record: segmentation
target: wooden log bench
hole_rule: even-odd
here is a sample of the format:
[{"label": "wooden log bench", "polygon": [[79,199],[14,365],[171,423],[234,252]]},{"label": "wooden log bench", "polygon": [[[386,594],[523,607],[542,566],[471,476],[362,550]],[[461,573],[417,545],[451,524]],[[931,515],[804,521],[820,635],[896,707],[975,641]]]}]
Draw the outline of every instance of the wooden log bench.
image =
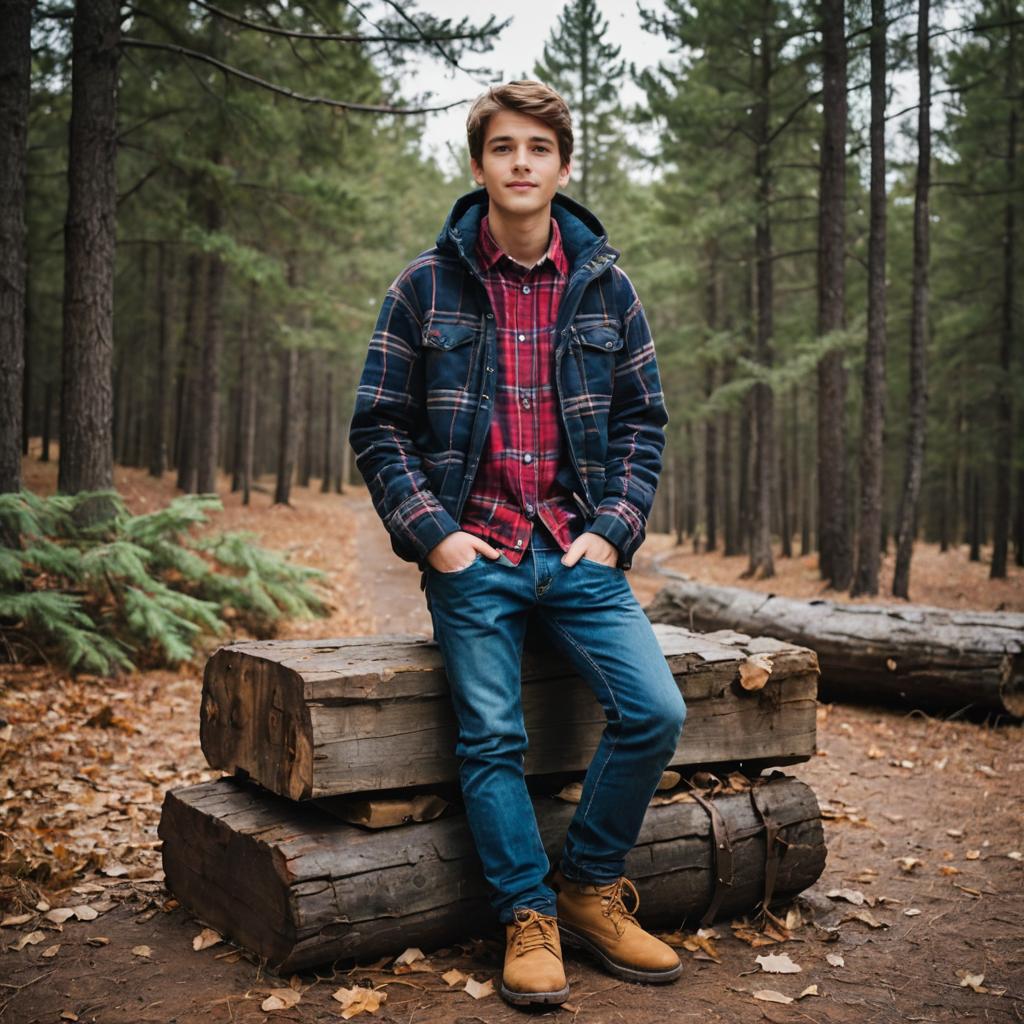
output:
[{"label": "wooden log bench", "polygon": [[[209,925],[264,958],[278,974],[352,958],[365,962],[416,945],[428,951],[495,927],[473,841],[462,813],[381,831],[368,831],[340,820],[317,806],[284,799],[242,779],[223,779],[167,792],[159,828],[166,884],[184,906]],[[625,869],[640,893],[639,919],[646,927],[670,929],[785,902],[815,882],[823,870],[826,854],[819,808],[812,789],[799,780],[776,773],[715,796],[701,795],[700,787],[660,796],[661,806],[651,806]],[[548,796],[534,802],[549,859],[558,857],[574,805]]]},{"label": "wooden log bench", "polygon": [[1024,614],[945,609],[918,605],[887,606],[793,599],[735,587],[715,586],[688,580],[672,580],[657,595],[645,611],[654,622],[707,630],[733,630],[749,635],[766,634],[816,650],[821,664],[820,696],[830,700],[877,700],[930,709],[959,709],[968,707],[1024,717]]},{"label": "wooden log bench", "polygon": [[[418,636],[383,635],[329,640],[273,640],[236,643],[221,648],[209,659],[204,676],[201,716],[201,746],[212,767],[248,777],[284,797],[303,799],[457,782],[456,726],[440,651],[434,642]],[[753,775],[762,767],[802,763],[815,753],[818,665],[814,651],[770,638],[709,638],[677,626],[659,626],[655,629],[689,711],[672,767],[736,768]],[[587,766],[606,722],[600,704],[566,661],[548,651],[527,648],[522,661],[523,706],[530,743],[524,770],[531,776],[583,771]]]}]

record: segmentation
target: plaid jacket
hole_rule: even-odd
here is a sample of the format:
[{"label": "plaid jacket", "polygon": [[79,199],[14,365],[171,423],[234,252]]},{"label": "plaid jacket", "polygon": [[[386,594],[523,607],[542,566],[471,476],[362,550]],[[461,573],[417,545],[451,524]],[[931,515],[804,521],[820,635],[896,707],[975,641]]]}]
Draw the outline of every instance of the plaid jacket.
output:
[{"label": "plaid jacket", "polygon": [[[414,259],[389,287],[376,324],[357,391],[348,440],[397,556],[427,569],[427,554],[446,536],[459,530],[458,522],[481,457],[492,416],[497,350],[494,315],[474,257],[476,236],[488,202],[484,188],[457,199],[433,248]],[[556,323],[555,380],[569,458],[558,475],[586,517],[588,530],[604,536],[620,551],[620,568],[628,569],[644,535],[659,476],[667,418],[653,342],[641,304],[598,219],[581,205],[558,192],[551,205],[571,268]]]}]

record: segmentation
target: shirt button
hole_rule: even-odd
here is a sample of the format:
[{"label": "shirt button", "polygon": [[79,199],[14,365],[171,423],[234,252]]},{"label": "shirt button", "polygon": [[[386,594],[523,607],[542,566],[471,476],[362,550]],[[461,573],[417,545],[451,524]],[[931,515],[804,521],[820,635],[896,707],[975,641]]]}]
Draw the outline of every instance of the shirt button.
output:
[{"label": "shirt button", "polygon": [[488,312],[487,314],[486,312],[486,318],[489,319],[494,319],[494,315],[492,312]]},{"label": "shirt button", "polygon": [[526,503],[525,510],[528,516],[532,516],[535,510],[532,504]]},{"label": "shirt button", "polygon": [[526,340],[526,338],[525,334],[520,334],[518,335],[518,339],[521,343],[522,342]]},{"label": "shirt button", "polygon": [[522,289],[522,290],[524,294],[528,294],[532,291],[531,290],[530,286],[526,285],[524,285]]},{"label": "shirt button", "polygon": [[532,461],[532,456],[530,453],[526,453],[523,458],[525,463],[531,463]]},{"label": "shirt button", "polygon": [[517,539],[515,543],[516,548],[521,548],[522,544],[522,540],[521,539]]},{"label": "shirt button", "polygon": [[530,402],[529,398],[524,398],[522,401],[523,408],[526,409],[530,408]]}]

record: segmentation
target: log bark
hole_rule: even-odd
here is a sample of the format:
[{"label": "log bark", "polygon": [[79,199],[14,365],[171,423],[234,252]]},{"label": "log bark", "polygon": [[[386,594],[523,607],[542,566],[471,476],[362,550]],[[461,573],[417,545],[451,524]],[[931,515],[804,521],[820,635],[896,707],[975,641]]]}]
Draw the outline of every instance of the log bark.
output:
[{"label": "log bark", "polygon": [[[327,640],[248,641],[221,647],[208,661],[204,675],[200,733],[203,751],[211,767],[247,775],[271,791],[294,800],[459,781],[455,751],[457,729],[439,648],[423,637],[390,635]],[[672,766],[761,766],[791,764],[809,759],[815,752],[817,663],[813,652],[767,639],[734,643],[706,638],[678,628],[657,627],[660,642],[688,706],[687,720]],[[523,659],[522,701],[530,742],[524,769],[529,776],[585,770],[607,722],[598,701],[569,665],[547,647],[528,648]],[[742,680],[763,663],[770,669],[760,689],[746,690]]]},{"label": "log bark", "polygon": [[1024,614],[1014,613],[949,610],[925,606],[846,605],[822,600],[800,601],[738,588],[712,586],[675,580],[660,591],[646,610],[653,622],[684,624],[705,630],[730,629],[757,635],[767,634],[817,650],[821,668],[820,693],[823,699],[896,701],[923,708],[962,708],[966,706],[1018,716],[1024,715]]},{"label": "log bark", "polygon": [[[239,780],[222,779],[166,793],[159,830],[167,885],[180,902],[204,922],[262,957],[279,974],[353,957],[363,963],[416,945],[427,952],[495,926],[472,836],[462,814],[381,831],[366,832],[309,805],[288,801]],[[672,928],[701,919],[721,888],[715,919],[785,902],[814,883],[823,870],[826,855],[819,806],[810,787],[778,772],[745,791],[714,796],[709,802],[720,818],[719,835],[731,850],[731,871],[725,855],[716,863],[716,845],[708,810],[686,791],[678,802],[650,807],[625,869],[640,893],[638,918],[647,928]],[[535,799],[537,819],[549,858],[557,858],[575,806],[549,796]],[[716,869],[732,884],[715,886]]]}]

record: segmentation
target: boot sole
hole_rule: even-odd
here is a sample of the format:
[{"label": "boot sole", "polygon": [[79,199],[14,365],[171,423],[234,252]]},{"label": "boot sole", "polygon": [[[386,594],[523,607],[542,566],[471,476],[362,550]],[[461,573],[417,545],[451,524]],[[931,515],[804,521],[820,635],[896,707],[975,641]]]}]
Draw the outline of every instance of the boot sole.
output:
[{"label": "boot sole", "polygon": [[521,992],[508,989],[502,981],[499,988],[501,996],[508,1002],[515,1005],[552,1004],[558,1005],[563,1003],[569,998],[570,990],[568,983],[563,989],[546,992]]},{"label": "boot sole", "polygon": [[682,962],[674,967],[663,970],[643,970],[622,965],[608,957],[598,946],[585,937],[575,932],[560,921],[559,927],[562,944],[585,951],[597,959],[608,972],[623,979],[648,984],[661,984],[673,981],[679,977],[682,972]]}]

